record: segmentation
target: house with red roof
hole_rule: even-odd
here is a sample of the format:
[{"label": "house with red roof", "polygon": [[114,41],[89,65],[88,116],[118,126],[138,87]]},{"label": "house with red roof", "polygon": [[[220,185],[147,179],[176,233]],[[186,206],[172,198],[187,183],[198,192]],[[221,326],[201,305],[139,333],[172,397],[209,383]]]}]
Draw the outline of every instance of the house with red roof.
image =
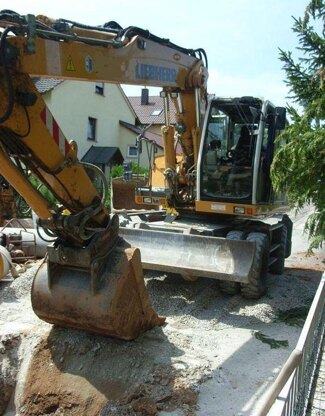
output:
[{"label": "house with red roof", "polygon": [[[46,78],[35,78],[34,82],[37,88],[67,139],[76,141],[78,148],[78,156],[80,160],[98,165],[108,176],[111,167],[124,161],[138,162],[138,151],[137,142],[143,136],[149,143],[156,143],[156,152],[162,153],[163,149],[160,136],[149,131],[143,132],[144,123],[142,123],[120,85],[115,84]],[[141,166],[148,166],[148,158],[141,157]],[[142,145],[142,149],[147,148]]]}]

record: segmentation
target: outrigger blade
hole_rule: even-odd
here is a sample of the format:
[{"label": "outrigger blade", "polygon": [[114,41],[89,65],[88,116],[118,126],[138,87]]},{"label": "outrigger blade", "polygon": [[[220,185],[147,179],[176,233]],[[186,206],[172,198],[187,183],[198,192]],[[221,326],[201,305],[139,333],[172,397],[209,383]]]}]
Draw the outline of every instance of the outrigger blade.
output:
[{"label": "outrigger blade", "polygon": [[145,287],[139,250],[134,248],[126,248],[121,238],[118,245],[102,258],[98,258],[94,261],[88,251],[84,252],[80,249],[64,247],[64,257],[59,247],[48,246],[48,260],[43,262],[34,279],[32,290],[32,305],[35,313],[44,321],[62,326],[75,328],[127,340],[134,339],[145,331],[163,323],[165,319],[158,316],[152,307]]},{"label": "outrigger blade", "polygon": [[161,231],[149,229],[140,229],[120,227],[119,234],[131,246],[136,246],[141,250],[142,268],[147,269],[169,272],[178,273],[185,276],[202,277],[246,283],[250,281],[255,253],[255,243],[248,241],[228,240],[224,238],[188,234],[166,231]]}]

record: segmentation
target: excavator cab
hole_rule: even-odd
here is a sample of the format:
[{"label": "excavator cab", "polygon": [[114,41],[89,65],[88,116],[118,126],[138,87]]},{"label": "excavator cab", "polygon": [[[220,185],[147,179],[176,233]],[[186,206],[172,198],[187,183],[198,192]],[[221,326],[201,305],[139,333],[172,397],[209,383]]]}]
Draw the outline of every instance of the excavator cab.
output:
[{"label": "excavator cab", "polygon": [[[275,147],[275,139],[280,130],[284,128],[285,116],[285,109],[273,106],[270,102],[251,97],[228,99],[212,99],[209,104],[208,113],[203,131],[198,167],[200,174],[198,178],[198,201],[234,203],[245,205],[273,203],[278,197],[273,191],[270,178],[270,168],[273,158]],[[226,213],[243,214],[245,208],[237,207],[237,209]],[[218,208],[218,203],[213,206]],[[221,209],[226,206],[220,205]]]}]

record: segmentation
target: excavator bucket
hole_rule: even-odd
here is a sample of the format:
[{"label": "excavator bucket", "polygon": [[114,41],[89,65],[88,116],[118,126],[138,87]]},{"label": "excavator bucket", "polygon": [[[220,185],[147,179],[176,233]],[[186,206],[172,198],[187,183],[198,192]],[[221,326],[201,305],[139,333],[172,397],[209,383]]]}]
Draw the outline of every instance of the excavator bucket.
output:
[{"label": "excavator bucket", "polygon": [[252,268],[255,252],[255,244],[251,242],[247,241],[228,240],[224,238],[213,237],[147,229],[138,229],[121,227],[119,233],[131,246],[135,245],[141,250],[142,268],[160,271],[178,273],[186,277],[204,277],[222,280],[236,281],[243,283],[248,283],[252,272]]},{"label": "excavator bucket", "polygon": [[55,261],[48,260],[43,262],[34,279],[32,290],[32,305],[35,313],[44,321],[62,326],[75,328],[127,340],[134,339],[145,331],[163,323],[164,319],[156,314],[152,307],[145,287],[139,250],[134,248],[127,248],[121,239],[120,244],[114,247],[103,261],[88,261],[87,254],[78,258],[69,257],[69,250],[67,254],[68,258],[62,261],[59,248],[49,247],[49,259],[57,257]]}]

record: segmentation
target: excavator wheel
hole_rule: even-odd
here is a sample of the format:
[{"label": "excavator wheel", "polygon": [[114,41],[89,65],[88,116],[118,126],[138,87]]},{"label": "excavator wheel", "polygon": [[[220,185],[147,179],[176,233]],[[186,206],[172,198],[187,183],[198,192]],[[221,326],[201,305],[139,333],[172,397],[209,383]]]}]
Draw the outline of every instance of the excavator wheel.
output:
[{"label": "excavator wheel", "polygon": [[158,316],[152,307],[145,287],[139,250],[120,245],[113,248],[102,264],[102,270],[98,269],[97,264],[93,265],[91,269],[56,263],[43,262],[34,279],[32,290],[32,305],[35,313],[44,321],[66,327],[70,327],[126,340],[130,340],[135,338],[145,331],[163,323],[165,319]]},{"label": "excavator wheel", "polygon": [[287,228],[284,224],[281,229],[281,235],[279,243],[279,246],[275,254],[276,254],[277,259],[270,267],[270,272],[274,274],[280,275],[283,274],[284,270],[287,242]]},{"label": "excavator wheel", "polygon": [[269,247],[269,241],[268,236],[262,233],[257,232],[253,232],[247,235],[246,241],[255,242],[255,251],[254,262],[252,268],[252,272],[249,283],[241,283],[241,293],[245,298],[258,299],[264,295],[266,291],[266,284],[268,267]]},{"label": "excavator wheel", "polygon": [[[219,284],[220,290],[224,293],[231,295],[233,295],[237,294],[240,290],[240,283],[238,282],[224,280],[220,280]],[[228,232],[226,236],[226,239],[231,240],[245,240],[245,232],[238,230],[235,230]]]}]

